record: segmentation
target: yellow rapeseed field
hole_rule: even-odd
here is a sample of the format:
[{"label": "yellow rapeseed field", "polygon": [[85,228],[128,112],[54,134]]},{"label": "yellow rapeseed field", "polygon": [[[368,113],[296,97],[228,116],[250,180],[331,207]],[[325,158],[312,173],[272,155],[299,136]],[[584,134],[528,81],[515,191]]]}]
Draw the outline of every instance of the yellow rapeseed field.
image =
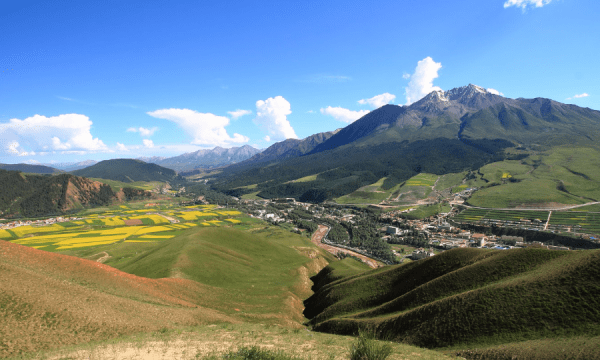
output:
[{"label": "yellow rapeseed field", "polygon": [[2,230],[4,229],[0,230],[0,239],[8,239],[12,238],[12,234],[11,234],[6,230]]},{"label": "yellow rapeseed field", "polygon": [[10,230],[19,238],[29,234],[40,233],[51,232],[62,231],[65,229],[58,224],[54,224],[49,226],[32,226],[30,225],[17,227]]}]

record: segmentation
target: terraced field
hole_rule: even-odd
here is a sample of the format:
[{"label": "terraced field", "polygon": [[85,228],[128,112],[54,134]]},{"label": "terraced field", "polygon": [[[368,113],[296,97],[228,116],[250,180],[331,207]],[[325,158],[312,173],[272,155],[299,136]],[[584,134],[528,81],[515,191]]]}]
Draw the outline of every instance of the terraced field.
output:
[{"label": "terraced field", "polygon": [[562,225],[570,227],[575,231],[578,232],[593,234],[600,234],[600,213],[596,212],[553,212],[551,216],[549,224],[552,225]]},{"label": "terraced field", "polygon": [[[518,210],[510,211],[479,209],[466,209],[459,214],[453,217],[453,220],[461,222],[477,222],[485,220],[493,220],[512,221],[529,220],[535,223],[541,224],[545,224],[548,219],[549,211],[536,211]],[[600,212],[585,212],[563,211],[552,211],[548,225],[560,225],[571,228],[571,231],[590,234],[600,234]]]},{"label": "terraced field", "polygon": [[540,220],[544,222],[547,220],[549,212],[547,211],[529,211],[525,210],[505,211],[499,210],[477,209],[466,209],[452,219],[456,221],[477,222],[475,221],[487,220],[520,221],[521,219],[532,220]]}]

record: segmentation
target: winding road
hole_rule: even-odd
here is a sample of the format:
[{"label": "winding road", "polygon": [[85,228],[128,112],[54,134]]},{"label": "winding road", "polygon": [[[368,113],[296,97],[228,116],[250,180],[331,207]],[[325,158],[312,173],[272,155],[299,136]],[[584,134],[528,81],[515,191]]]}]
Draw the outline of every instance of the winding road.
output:
[{"label": "winding road", "polygon": [[371,268],[377,268],[383,265],[377,261],[366,256],[355,252],[350,250],[345,249],[332,246],[322,243],[323,238],[324,238],[330,229],[326,226],[322,225],[318,225],[318,229],[313,233],[311,240],[314,244],[323,249],[334,255],[337,255],[337,253],[345,253],[359,258]]}]

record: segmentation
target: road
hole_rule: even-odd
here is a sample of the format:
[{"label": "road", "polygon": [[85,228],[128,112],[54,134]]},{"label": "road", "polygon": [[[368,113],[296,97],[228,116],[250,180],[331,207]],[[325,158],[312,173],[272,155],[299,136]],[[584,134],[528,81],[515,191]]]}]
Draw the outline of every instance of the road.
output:
[{"label": "road", "polygon": [[328,227],[323,225],[319,225],[319,227],[312,236],[311,240],[314,244],[323,249],[334,255],[338,253],[345,253],[359,258],[371,268],[377,268],[384,265],[377,261],[363,255],[350,250],[345,249],[332,246],[322,243],[322,240],[327,233],[329,229]]}]

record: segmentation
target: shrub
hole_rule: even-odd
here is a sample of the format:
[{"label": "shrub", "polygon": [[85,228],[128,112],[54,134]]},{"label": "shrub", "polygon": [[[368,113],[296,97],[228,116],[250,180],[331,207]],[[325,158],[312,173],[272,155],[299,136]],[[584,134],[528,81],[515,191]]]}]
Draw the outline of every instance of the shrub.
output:
[{"label": "shrub", "polygon": [[255,346],[251,347],[243,347],[234,352],[230,352],[224,355],[223,354],[223,359],[236,360],[294,360],[298,358],[285,354],[280,351],[275,352],[275,351],[261,349]]},{"label": "shrub", "polygon": [[389,344],[377,342],[374,338],[374,334],[368,332],[360,331],[359,336],[355,343],[352,344],[350,350],[350,360],[385,360],[392,352],[392,348]]}]

